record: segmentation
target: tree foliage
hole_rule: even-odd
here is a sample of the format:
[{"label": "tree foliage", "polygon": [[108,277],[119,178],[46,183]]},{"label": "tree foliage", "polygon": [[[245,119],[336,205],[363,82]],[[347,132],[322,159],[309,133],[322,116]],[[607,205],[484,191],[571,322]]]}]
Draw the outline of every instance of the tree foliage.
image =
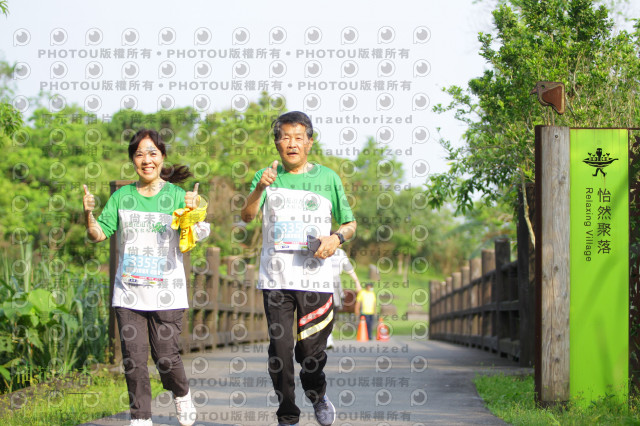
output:
[{"label": "tree foliage", "polygon": [[[73,105],[55,113],[44,107],[37,107],[11,138],[5,137],[4,155],[0,161],[0,234],[3,248],[24,244],[33,245],[36,261],[52,262],[60,260],[72,271],[83,271],[85,263],[93,259],[105,266],[108,260],[108,244],[90,244],[86,239],[82,211],[82,185],[86,184],[97,199],[97,215],[110,195],[110,182],[116,180],[137,180],[127,153],[128,142],[135,131],[143,127],[157,129],[168,146],[166,164],[186,164],[195,175],[182,186],[188,190],[198,181],[201,193],[209,198],[208,222],[212,224],[212,233],[205,245],[199,245],[191,254],[196,258],[203,256],[206,245],[220,246],[223,255],[240,255],[253,263],[260,246],[261,228],[259,221],[244,225],[239,214],[255,172],[279,159],[270,131],[271,123],[284,109],[273,109],[266,94],[245,111],[223,110],[204,117],[189,107],[148,114],[127,110],[118,111],[107,120],[101,120]],[[359,263],[376,263],[383,257],[401,270],[418,257],[427,259],[436,272],[457,263],[436,255],[445,251],[458,260],[465,260],[483,242],[479,235],[485,228],[472,217],[464,233],[447,240],[446,235],[465,221],[453,220],[446,207],[439,215],[432,211],[422,190],[403,182],[402,163],[396,158],[387,156],[384,147],[369,139],[354,160],[328,155],[320,140],[315,140],[309,159],[335,170],[341,177],[358,223],[357,238],[345,247]]]},{"label": "tree foliage", "polygon": [[[22,114],[10,103],[14,92],[13,86],[11,83],[11,78],[15,67],[4,61],[0,61],[0,147],[5,145],[8,138],[12,137],[17,130],[23,126]],[[0,1],[0,11],[4,11],[2,4]]]},{"label": "tree foliage", "polygon": [[486,203],[494,203],[505,195],[514,205],[516,189],[534,180],[534,129],[536,125],[551,124],[551,109],[540,105],[530,93],[537,81],[561,81],[566,86],[567,113],[554,117],[555,125],[577,127],[631,127],[640,121],[640,24],[636,23],[633,32],[613,33],[613,22],[606,6],[596,6],[592,0],[501,0],[493,14],[495,28],[493,33],[480,33],[478,38],[481,44],[479,55],[487,61],[488,69],[480,76],[469,81],[467,88],[453,86],[445,89],[452,99],[449,105],[436,105],[435,112],[453,111],[456,118],[467,125],[461,146],[441,139],[451,165],[447,172],[433,175],[428,183],[428,193],[432,207],[440,207],[449,199],[453,199],[460,213],[473,208],[473,195],[481,193]]}]

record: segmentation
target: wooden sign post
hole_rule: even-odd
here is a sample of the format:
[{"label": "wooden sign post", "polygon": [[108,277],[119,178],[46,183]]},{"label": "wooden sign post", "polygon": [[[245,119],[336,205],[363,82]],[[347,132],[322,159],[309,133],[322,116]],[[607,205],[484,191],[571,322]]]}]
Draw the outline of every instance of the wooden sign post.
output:
[{"label": "wooden sign post", "polygon": [[537,126],[535,130],[536,156],[536,266],[536,322],[535,387],[537,402],[543,406],[571,401],[584,406],[607,395],[622,401],[628,397],[629,229],[628,129],[570,129],[565,127]]},{"label": "wooden sign post", "polygon": [[550,126],[535,126],[536,185],[536,202],[538,208],[536,218],[536,328],[535,373],[535,389],[538,401],[542,405],[567,402],[570,398],[569,391],[569,344],[570,334],[569,325],[570,303],[569,222],[570,224],[569,128]]}]

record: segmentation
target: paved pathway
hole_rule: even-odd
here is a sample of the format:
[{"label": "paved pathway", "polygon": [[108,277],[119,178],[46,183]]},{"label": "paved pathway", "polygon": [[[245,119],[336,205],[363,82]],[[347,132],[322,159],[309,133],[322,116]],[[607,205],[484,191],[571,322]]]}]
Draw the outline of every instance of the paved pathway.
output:
[{"label": "paved pathway", "polygon": [[[339,414],[335,426],[380,426],[446,424],[473,424],[496,425],[504,423],[486,410],[472,383],[475,374],[502,372],[506,374],[525,371],[515,363],[480,350],[435,341],[413,340],[409,337],[398,336],[387,342],[337,341],[336,347],[329,351],[329,360],[325,369],[328,379],[328,394]],[[266,368],[266,344],[254,344],[218,349],[214,352],[189,354],[183,357],[195,402],[198,407],[198,425],[214,426],[227,425],[258,426],[275,425],[276,400]],[[153,403],[154,425],[178,425],[172,400],[167,393],[162,393]],[[299,381],[297,385],[297,404],[302,410],[300,426],[317,426],[311,405],[303,397]],[[128,413],[121,414],[92,422],[85,425],[117,426],[128,425]]]}]

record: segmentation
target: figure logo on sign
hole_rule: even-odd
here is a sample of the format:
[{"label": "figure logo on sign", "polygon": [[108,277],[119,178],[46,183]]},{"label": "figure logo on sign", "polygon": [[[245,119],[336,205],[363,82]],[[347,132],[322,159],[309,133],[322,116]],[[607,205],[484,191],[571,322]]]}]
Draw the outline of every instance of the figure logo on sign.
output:
[{"label": "figure logo on sign", "polygon": [[601,172],[604,177],[606,174],[602,169],[608,166],[619,158],[611,158],[609,152],[603,155],[602,148],[596,148],[596,154],[589,153],[589,157],[588,157],[582,161],[590,166],[591,166],[596,168],[596,172],[591,176],[597,176],[598,172]]}]

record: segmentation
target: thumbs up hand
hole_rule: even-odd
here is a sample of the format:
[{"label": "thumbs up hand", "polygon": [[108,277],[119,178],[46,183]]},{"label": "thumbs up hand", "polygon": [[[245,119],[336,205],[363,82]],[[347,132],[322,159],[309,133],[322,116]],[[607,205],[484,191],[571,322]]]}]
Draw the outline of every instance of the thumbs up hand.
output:
[{"label": "thumbs up hand", "polygon": [[95,199],[93,195],[89,192],[87,185],[83,185],[84,190],[83,203],[84,213],[87,232],[90,241],[95,242],[103,241],[107,238],[102,229],[97,223],[94,217],[92,212],[95,207]]},{"label": "thumbs up hand", "polygon": [[199,183],[196,183],[194,186],[193,191],[186,192],[185,197],[185,206],[186,208],[195,209],[198,207],[199,201],[198,203],[199,197],[198,193]]},{"label": "thumbs up hand", "polygon": [[84,188],[83,205],[83,206],[85,213],[94,211],[95,206],[95,200],[94,196],[90,193],[88,188],[86,184],[82,186],[84,187]]},{"label": "thumbs up hand", "polygon": [[270,167],[265,169],[262,173],[261,177],[253,191],[249,195],[243,208],[242,207],[241,216],[242,220],[248,223],[254,219],[258,213],[261,206],[260,201],[265,189],[274,183],[278,174],[277,170],[278,162],[276,159]]},{"label": "thumbs up hand", "polygon": [[278,162],[276,159],[272,164],[270,168],[268,168],[264,171],[260,180],[257,185],[263,190],[270,185],[276,180],[277,176],[277,168]]}]

